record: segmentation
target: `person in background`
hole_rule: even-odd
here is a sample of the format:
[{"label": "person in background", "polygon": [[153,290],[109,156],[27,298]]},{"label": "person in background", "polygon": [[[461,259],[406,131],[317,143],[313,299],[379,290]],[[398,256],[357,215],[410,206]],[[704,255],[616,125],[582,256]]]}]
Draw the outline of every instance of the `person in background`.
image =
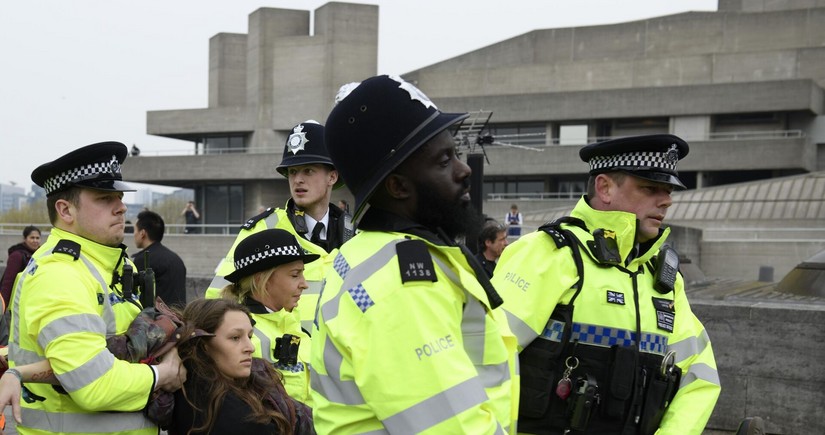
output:
[{"label": "person in background", "polygon": [[349,207],[349,205],[347,201],[343,199],[342,199],[338,201],[338,207],[346,213],[348,213],[350,212]]},{"label": "person in background", "polygon": [[134,234],[135,247],[142,250],[132,256],[133,261],[137,267],[137,271],[144,271],[150,267],[154,273],[155,283],[155,294],[160,297],[168,306],[184,306],[186,302],[186,267],[180,256],[161,243],[165,232],[165,222],[159,214],[147,210],[139,213],[135,224],[136,230]]},{"label": "person in background", "polygon": [[477,252],[476,257],[481,264],[488,276],[492,277],[498,260],[508,243],[506,231],[505,227],[493,221],[486,223],[480,232],[478,238]]},{"label": "person in background", "polygon": [[248,308],[255,322],[252,340],[256,350],[252,355],[270,362],[282,375],[286,390],[290,396],[310,406],[310,335],[301,328],[300,319],[291,314],[298,304],[302,293],[308,286],[303,274],[305,265],[319,259],[319,254],[306,254],[294,235],[283,229],[267,229],[243,239],[234,250],[235,270],[225,278],[233,283],[224,288],[223,295],[240,303]]},{"label": "person in background", "polygon": [[185,323],[183,335],[188,336],[196,329],[202,331],[198,336],[179,344],[179,351],[185,367],[191,375],[175,396],[172,424],[168,431],[170,435],[211,434],[263,434],[307,435],[314,434],[310,409],[287,395],[275,370],[263,360],[253,357],[255,347],[252,340],[254,320],[246,307],[228,299],[199,299],[188,304],[181,316]]},{"label": "person in background", "polygon": [[184,229],[184,234],[191,234],[200,233],[200,228],[196,226],[200,218],[200,214],[195,206],[194,201],[188,201],[181,213],[182,216],[184,216],[186,225]]},{"label": "person in background", "polygon": [[684,188],[676,170],[677,162],[688,154],[688,143],[669,133],[619,138],[587,145],[580,150],[580,157],[591,166],[587,191],[570,214],[510,244],[499,260],[492,282],[505,300],[503,307],[521,348],[521,391],[518,432],[536,434],[580,433],[658,435],[700,435],[713,410],[721,389],[713,349],[705,328],[692,312],[678,268],[678,254],[665,244],[671,229],[662,226],[668,209],[672,204],[671,191]]},{"label": "person in background", "polygon": [[508,226],[508,236],[518,237],[522,234],[523,217],[522,213],[518,210],[518,206],[515,203],[511,205],[510,210],[505,216],[504,221]]},{"label": "person in background", "polygon": [[326,141],[332,159],[355,198],[354,217],[360,232],[340,248],[326,277],[324,289],[317,312],[311,352],[313,409],[317,431],[326,434],[365,433],[411,434],[415,433],[472,434],[515,433],[514,401],[518,399],[515,342],[497,308],[501,302],[484,271],[467,248],[456,243],[454,238],[480,226],[482,217],[472,207],[469,193],[471,168],[458,157],[451,129],[469,115],[441,112],[419,89],[399,77],[382,75],[370,78],[351,88],[351,93],[339,92],[341,98],[327,119]]},{"label": "person in background", "polygon": [[23,241],[8,248],[8,256],[6,262],[6,266],[0,282],[0,293],[2,296],[3,308],[3,314],[0,318],[0,346],[8,345],[10,317],[10,313],[7,309],[9,305],[13,285],[18,274],[24,270],[34,252],[39,248],[41,241],[41,232],[39,228],[29,225],[23,229]]},{"label": "person in background", "polygon": [[311,119],[295,126],[286,141],[281,162],[275,169],[288,180],[291,196],[284,208],[270,208],[261,214],[251,218],[242,226],[233,245],[216,268],[216,274],[205,293],[207,298],[219,297],[223,288],[230,283],[224,277],[234,271],[234,251],[239,243],[252,234],[271,228],[283,229],[295,235],[304,250],[321,256],[321,260],[308,265],[304,272],[309,288],[305,291],[298,308],[292,312],[301,319],[303,328],[307,331],[311,330],[316,306],[325,271],[324,265],[334,257],[329,255],[353,235],[354,229],[349,215],[330,202],[333,189],[343,186],[343,182],[329,157],[324,140],[324,126]]},{"label": "person in background", "polygon": [[142,309],[132,289],[124,284],[125,264],[130,263],[123,244],[126,207],[122,201],[123,191],[132,191],[122,181],[120,168],[127,155],[127,147],[120,142],[103,142],[82,147],[35,169],[31,174],[32,181],[46,191],[49,218],[53,227],[47,242],[38,249],[15,284],[11,301],[12,321],[9,349],[10,367],[0,381],[22,381],[23,375],[14,367],[47,361],[61,387],[35,383],[27,384],[29,400],[21,402],[22,422],[18,421],[17,430],[20,434],[94,433],[156,434],[158,428],[141,413],[154,390],[174,391],[180,387],[187,375],[174,348],[168,352],[162,363],[152,366],[119,360],[107,349],[107,337],[124,333]]},{"label": "person in background", "polygon": [[9,305],[11,293],[16,276],[19,272],[23,271],[33,254],[39,247],[41,243],[41,232],[39,228],[29,225],[23,229],[23,241],[8,248],[8,257],[6,261],[6,268],[2,277],[2,283],[0,286],[0,294],[2,294],[4,311]]}]

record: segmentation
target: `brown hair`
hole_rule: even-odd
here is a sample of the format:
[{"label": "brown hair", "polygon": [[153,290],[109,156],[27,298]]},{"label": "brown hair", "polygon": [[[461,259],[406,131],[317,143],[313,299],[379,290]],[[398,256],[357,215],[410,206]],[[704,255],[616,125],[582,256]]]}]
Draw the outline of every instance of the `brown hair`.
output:
[{"label": "brown hair", "polygon": [[[274,390],[281,390],[275,382],[281,382],[279,375],[269,364],[265,365],[267,373],[271,375],[262,380],[259,376],[256,382],[252,382],[252,377],[245,379],[232,379],[220,372],[207,347],[212,337],[205,336],[184,341],[178,345],[179,354],[188,372],[201,378],[200,382],[186,383],[182,389],[182,393],[189,404],[197,411],[205,412],[203,426],[190,428],[187,433],[200,432],[210,432],[223,402],[228,393],[236,396],[250,407],[253,422],[264,424],[274,422],[280,433],[293,433],[293,423],[278,410],[265,406],[268,402],[261,399]],[[245,313],[254,325],[249,309],[229,299],[198,299],[188,304],[181,315],[187,325],[182,335],[187,338],[195,328],[211,333],[215,332],[221,325],[227,312],[238,311]],[[199,408],[192,399],[206,406],[205,410]]]},{"label": "brown hair", "polygon": [[81,188],[74,186],[69,188],[52,194],[47,197],[47,209],[49,218],[52,225],[56,224],[58,217],[55,207],[56,202],[62,199],[67,201],[78,208],[79,204]]},{"label": "brown hair", "polygon": [[266,292],[266,285],[276,268],[271,268],[264,271],[258,272],[242,278],[236,283],[228,285],[222,289],[222,297],[229,298],[241,304],[248,297],[252,297],[257,300],[261,300]]}]

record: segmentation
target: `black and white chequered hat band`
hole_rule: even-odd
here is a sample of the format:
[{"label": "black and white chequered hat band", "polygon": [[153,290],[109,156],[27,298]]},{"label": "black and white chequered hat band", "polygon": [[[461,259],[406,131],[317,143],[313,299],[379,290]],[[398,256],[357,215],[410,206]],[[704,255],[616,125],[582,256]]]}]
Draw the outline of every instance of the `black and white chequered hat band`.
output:
[{"label": "black and white chequered hat band", "polygon": [[255,254],[242,258],[234,262],[235,269],[239,270],[263,260],[264,259],[272,257],[284,256],[291,257],[298,257],[304,255],[304,252],[299,251],[298,246],[283,246],[255,253]]},{"label": "black and white chequered hat band", "polygon": [[98,162],[65,171],[44,181],[44,188],[47,195],[59,190],[67,184],[70,184],[85,180],[96,178],[101,174],[109,174],[116,175],[120,180],[121,167],[116,156],[113,155],[110,161],[106,162]]},{"label": "black and white chequered hat band", "polygon": [[636,152],[606,156],[595,156],[589,162],[591,171],[603,169],[618,168],[647,169],[657,169],[675,172],[678,159],[678,155],[674,155],[672,151],[666,152]]}]

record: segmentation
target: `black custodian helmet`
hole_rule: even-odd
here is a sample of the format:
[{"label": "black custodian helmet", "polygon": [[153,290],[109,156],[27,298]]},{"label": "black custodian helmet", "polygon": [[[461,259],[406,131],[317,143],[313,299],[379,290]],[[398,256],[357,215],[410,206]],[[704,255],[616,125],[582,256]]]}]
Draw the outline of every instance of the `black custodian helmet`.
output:
[{"label": "black custodian helmet", "polygon": [[468,113],[443,113],[416,87],[397,76],[382,75],[369,78],[358,84],[349,84],[342,87],[336,98],[339,102],[332,110],[326,122],[326,142],[330,156],[344,181],[355,198],[353,221],[357,222],[366,210],[368,200],[382,180],[417,149],[441,132],[468,117]]},{"label": "black custodian helmet", "polygon": [[[292,131],[285,144],[282,160],[276,169],[282,176],[287,177],[289,167],[312,164],[324,164],[330,166],[335,170],[335,166],[331,160],[325,144],[324,130],[324,126],[313,120],[308,120],[295,126]],[[338,180],[333,188],[336,189],[340,187],[344,184],[343,178],[339,176]]]}]

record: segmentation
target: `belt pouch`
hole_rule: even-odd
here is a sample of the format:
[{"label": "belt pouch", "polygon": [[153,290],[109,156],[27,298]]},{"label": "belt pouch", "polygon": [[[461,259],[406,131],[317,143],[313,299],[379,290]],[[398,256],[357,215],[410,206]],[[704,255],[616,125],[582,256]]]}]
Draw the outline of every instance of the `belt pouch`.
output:
[{"label": "belt pouch", "polygon": [[651,435],[656,432],[664,415],[668,398],[669,386],[669,382],[657,375],[650,376],[645,396],[639,428],[641,435]]},{"label": "belt pouch", "polygon": [[611,349],[610,365],[608,375],[607,393],[601,408],[602,412],[606,417],[618,419],[624,417],[627,412],[633,392],[634,384],[634,376],[636,372],[637,360],[637,352],[636,348],[613,345]]}]

